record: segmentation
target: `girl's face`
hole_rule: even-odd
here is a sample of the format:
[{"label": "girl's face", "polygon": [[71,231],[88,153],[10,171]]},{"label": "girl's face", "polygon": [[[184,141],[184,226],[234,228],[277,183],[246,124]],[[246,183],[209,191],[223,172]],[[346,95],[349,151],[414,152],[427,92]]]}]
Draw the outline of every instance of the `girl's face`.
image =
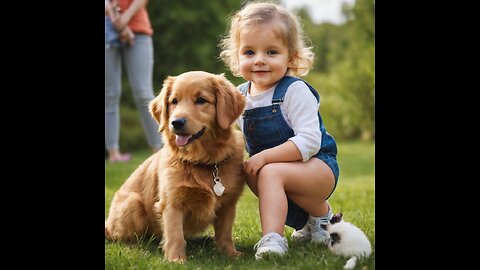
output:
[{"label": "girl's face", "polygon": [[240,32],[240,38],[238,55],[239,59],[239,69],[242,76],[246,81],[251,81],[254,87],[259,91],[267,90],[273,86],[285,75],[290,64],[289,59],[288,47],[274,30],[274,22],[269,23],[243,29]]}]

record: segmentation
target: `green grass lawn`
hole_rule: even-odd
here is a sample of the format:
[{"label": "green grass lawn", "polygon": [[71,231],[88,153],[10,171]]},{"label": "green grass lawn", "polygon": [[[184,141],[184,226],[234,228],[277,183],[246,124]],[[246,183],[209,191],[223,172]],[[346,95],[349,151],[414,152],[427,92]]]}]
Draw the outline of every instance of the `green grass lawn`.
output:
[{"label": "green grass lawn", "polygon": [[[285,256],[272,258],[260,261],[255,261],[253,247],[261,236],[261,231],[258,210],[258,200],[246,186],[243,194],[237,206],[237,213],[233,230],[234,239],[237,250],[243,252],[243,256],[236,258],[231,258],[215,251],[213,239],[213,229],[209,229],[206,233],[194,239],[187,239],[187,252],[188,260],[184,265],[165,262],[156,239],[144,239],[140,244],[130,245],[105,241],[105,269],[236,269],[342,269],[346,259],[332,255],[328,249],[308,244],[304,245],[296,245],[290,241],[290,235],[294,229],[285,226],[285,234],[289,240],[289,251]],[[338,159],[340,167],[340,175],[337,189],[329,200],[334,212],[343,212],[344,219],[356,225],[364,231],[372,243],[372,254],[369,258],[360,260],[355,269],[375,269],[375,186],[374,163],[374,143],[358,142],[338,142]],[[151,153],[147,151],[133,153],[133,160],[127,164],[112,164],[105,162],[106,182],[105,218],[107,217],[110,204],[114,193],[134,170]]]}]

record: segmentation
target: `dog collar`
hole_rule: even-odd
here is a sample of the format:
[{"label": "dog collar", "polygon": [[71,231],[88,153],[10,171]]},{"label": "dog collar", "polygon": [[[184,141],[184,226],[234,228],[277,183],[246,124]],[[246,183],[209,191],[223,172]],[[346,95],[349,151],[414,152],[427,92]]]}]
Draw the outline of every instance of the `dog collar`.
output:
[{"label": "dog collar", "polygon": [[181,160],[186,163],[190,163],[194,166],[197,166],[211,168],[213,165],[213,174],[212,172],[213,178],[213,187],[212,187],[214,192],[218,197],[222,196],[225,190],[225,186],[222,184],[221,179],[219,175],[219,171],[218,166],[226,161],[230,157],[228,157],[223,160],[217,163],[211,164],[205,163],[207,164],[201,163],[193,163],[186,160]]},{"label": "dog collar", "polygon": [[206,163],[194,162],[183,159],[180,160],[185,163],[189,163],[194,166],[210,168],[218,166],[228,160],[230,156],[228,156],[228,157],[221,161],[217,163]]}]

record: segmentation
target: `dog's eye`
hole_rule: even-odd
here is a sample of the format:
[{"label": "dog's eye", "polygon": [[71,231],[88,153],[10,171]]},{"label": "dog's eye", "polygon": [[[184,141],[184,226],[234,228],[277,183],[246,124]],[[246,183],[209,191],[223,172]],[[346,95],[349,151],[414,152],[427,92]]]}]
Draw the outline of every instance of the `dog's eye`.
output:
[{"label": "dog's eye", "polygon": [[178,102],[176,98],[175,98],[170,102],[173,104],[177,104]]},{"label": "dog's eye", "polygon": [[199,105],[204,104],[208,102],[204,99],[205,98],[200,97],[196,100],[196,104],[201,104]]}]

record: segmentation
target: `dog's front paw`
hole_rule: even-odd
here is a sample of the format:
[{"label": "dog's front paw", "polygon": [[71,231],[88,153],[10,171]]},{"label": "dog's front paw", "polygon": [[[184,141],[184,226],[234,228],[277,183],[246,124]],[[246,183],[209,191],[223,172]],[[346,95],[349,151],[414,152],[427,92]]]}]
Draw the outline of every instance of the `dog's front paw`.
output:
[{"label": "dog's front paw", "polygon": [[165,254],[165,259],[170,262],[179,263],[181,263],[182,264],[186,262],[186,257],[185,253],[172,253],[168,254]]},{"label": "dog's front paw", "polygon": [[222,248],[222,251],[226,253],[228,255],[233,257],[237,257],[242,255],[243,253],[236,250],[234,246],[230,247]]},{"label": "dog's front paw", "polygon": [[187,258],[186,255],[186,243],[184,240],[180,240],[172,241],[166,240],[162,248],[164,252],[164,259],[170,262],[174,262],[181,263],[185,262]]},{"label": "dog's front paw", "polygon": [[168,258],[167,260],[170,262],[176,263],[183,264],[186,262],[186,258],[176,257],[172,257],[174,258]]},{"label": "dog's front paw", "polygon": [[235,250],[232,251],[227,253],[229,256],[236,257],[243,255],[243,253],[239,251]]},{"label": "dog's front paw", "polygon": [[178,248],[169,248],[165,249],[165,251],[164,258],[168,261],[170,262],[183,263],[187,260],[187,256],[184,248],[180,248],[176,247]]}]

